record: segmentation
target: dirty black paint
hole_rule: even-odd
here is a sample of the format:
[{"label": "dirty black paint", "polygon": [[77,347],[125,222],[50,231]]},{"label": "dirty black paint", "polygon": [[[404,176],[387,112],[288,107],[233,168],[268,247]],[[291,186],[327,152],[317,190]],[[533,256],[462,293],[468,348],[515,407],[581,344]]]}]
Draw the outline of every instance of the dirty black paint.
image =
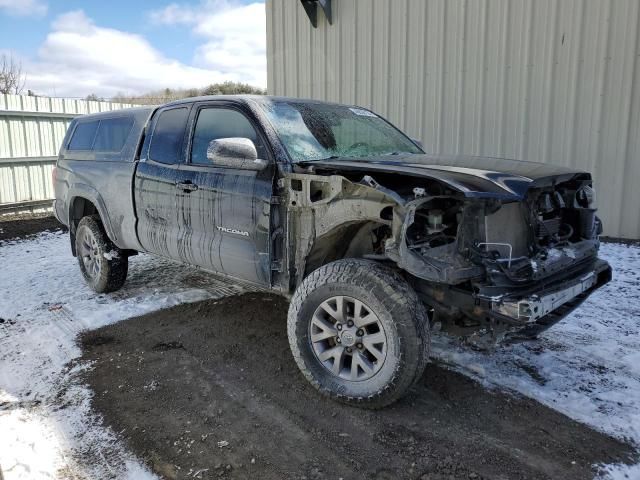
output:
[{"label": "dirty black paint", "polygon": [[[269,284],[270,276],[268,263],[261,261],[269,256],[269,219],[272,184],[270,168],[260,172],[210,166],[181,166],[177,172],[177,181],[197,185],[198,189],[189,193],[176,188],[176,197],[178,217],[178,246],[179,260],[264,285]],[[240,232],[248,232],[247,236],[222,230],[217,227]]]},{"label": "dirty black paint", "polygon": [[355,158],[312,161],[304,162],[303,165],[338,171],[387,172],[431,179],[444,183],[468,197],[483,198],[492,198],[515,201],[524,199],[529,188],[536,186],[546,186],[580,176],[585,179],[591,179],[589,174],[572,169],[551,165],[497,158],[419,155],[412,154],[359,159]]},{"label": "dirty black paint", "polygon": [[176,195],[177,167],[159,164],[152,162],[140,162],[136,171],[134,187],[136,211],[136,215],[138,219],[137,231],[139,240],[145,251],[178,260],[178,228],[179,222],[176,207]]}]

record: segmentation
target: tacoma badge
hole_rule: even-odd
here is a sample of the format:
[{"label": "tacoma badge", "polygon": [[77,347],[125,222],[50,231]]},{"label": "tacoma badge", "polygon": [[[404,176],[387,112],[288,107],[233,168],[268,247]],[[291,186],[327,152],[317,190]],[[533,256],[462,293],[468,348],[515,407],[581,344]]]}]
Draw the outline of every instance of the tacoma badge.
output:
[{"label": "tacoma badge", "polygon": [[219,226],[217,226],[217,229],[225,233],[229,233],[244,236],[249,236],[249,232],[247,231],[241,231],[236,229]]}]

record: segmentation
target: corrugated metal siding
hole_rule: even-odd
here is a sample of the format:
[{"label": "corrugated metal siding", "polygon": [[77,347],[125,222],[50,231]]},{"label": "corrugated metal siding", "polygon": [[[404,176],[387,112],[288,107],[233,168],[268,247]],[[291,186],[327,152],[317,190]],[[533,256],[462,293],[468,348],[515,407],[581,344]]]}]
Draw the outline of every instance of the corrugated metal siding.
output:
[{"label": "corrugated metal siding", "polygon": [[640,239],[640,0],[333,0],[334,23],[330,26],[319,9],[318,29],[313,29],[298,0],[267,0],[268,89],[270,94],[305,97],[363,105],[381,113],[413,137],[420,138],[429,152],[507,157],[583,168],[594,174],[606,235]]},{"label": "corrugated metal siding", "polygon": [[127,104],[69,99],[12,95],[0,95],[0,207],[11,204],[49,200],[54,197],[51,176],[56,157],[71,119],[82,114],[121,109],[133,106]]}]

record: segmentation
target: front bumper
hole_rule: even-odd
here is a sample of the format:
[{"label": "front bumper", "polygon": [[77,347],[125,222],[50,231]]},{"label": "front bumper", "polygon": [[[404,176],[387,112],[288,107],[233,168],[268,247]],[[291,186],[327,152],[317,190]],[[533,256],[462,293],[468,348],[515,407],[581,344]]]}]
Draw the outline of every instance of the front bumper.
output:
[{"label": "front bumper", "polygon": [[507,337],[513,339],[522,337],[527,338],[532,337],[547,329],[567,316],[595,291],[610,281],[612,277],[612,269],[606,261],[599,259],[594,262],[593,267],[577,276],[564,281],[559,284],[521,298],[511,298],[507,295],[497,299],[490,299],[490,315],[493,320],[505,322],[517,328],[510,328]]},{"label": "front bumper", "polygon": [[487,346],[503,341],[517,341],[534,337],[566,317],[595,291],[610,281],[612,274],[611,268],[607,262],[596,258],[587,265],[583,265],[579,270],[567,272],[563,277],[535,283],[524,290],[504,287],[501,293],[491,295],[475,293],[452,286],[440,286],[421,281],[414,282],[414,287],[425,303],[433,307],[436,314],[436,322],[440,322],[442,330],[450,334],[468,339],[480,347]]}]

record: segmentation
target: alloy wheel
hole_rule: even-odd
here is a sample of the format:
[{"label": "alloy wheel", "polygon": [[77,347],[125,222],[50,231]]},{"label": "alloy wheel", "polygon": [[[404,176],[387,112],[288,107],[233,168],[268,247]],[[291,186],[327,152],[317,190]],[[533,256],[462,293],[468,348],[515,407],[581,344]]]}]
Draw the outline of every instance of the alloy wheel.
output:
[{"label": "alloy wheel", "polygon": [[81,233],[81,240],[79,245],[80,249],[79,253],[81,257],[87,274],[90,278],[95,279],[100,275],[101,263],[97,239],[91,230],[85,227]]},{"label": "alloy wheel", "polygon": [[382,323],[374,311],[362,302],[354,298],[346,296],[333,296],[321,303],[315,311],[311,320],[309,328],[309,337],[314,353],[321,364],[335,376],[351,381],[362,381],[373,377],[383,366],[387,351],[387,338]]}]

